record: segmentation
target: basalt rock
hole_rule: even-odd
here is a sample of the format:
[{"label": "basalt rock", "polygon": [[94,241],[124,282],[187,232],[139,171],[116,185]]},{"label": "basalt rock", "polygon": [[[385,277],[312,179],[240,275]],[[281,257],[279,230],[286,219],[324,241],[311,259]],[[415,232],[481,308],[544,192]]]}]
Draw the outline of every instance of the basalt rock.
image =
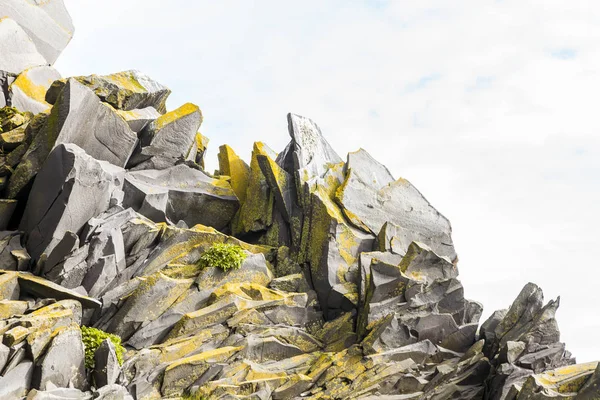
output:
[{"label": "basalt rock", "polygon": [[581,400],[599,398],[600,368],[597,363],[577,364],[560,337],[556,315],[560,299],[544,302],[542,290],[530,282],[507,309],[494,312],[480,327],[483,305],[465,297],[449,223],[407,179],[395,179],[387,168],[362,149],[343,158],[335,152],[314,120],[292,114],[288,115],[289,144],[278,154],[263,143],[256,141],[248,164],[227,145],[219,147],[219,168],[213,175],[203,169],[208,139],[198,131],[203,118],[199,108],[189,103],[171,112],[165,106],[170,90],[138,71],[62,79],[50,65],[72,35],[70,20],[61,1],[0,0],[0,49],[0,190],[0,347],[0,399],[158,399],[162,398],[259,399],[471,399],[510,400],[563,398]]}]

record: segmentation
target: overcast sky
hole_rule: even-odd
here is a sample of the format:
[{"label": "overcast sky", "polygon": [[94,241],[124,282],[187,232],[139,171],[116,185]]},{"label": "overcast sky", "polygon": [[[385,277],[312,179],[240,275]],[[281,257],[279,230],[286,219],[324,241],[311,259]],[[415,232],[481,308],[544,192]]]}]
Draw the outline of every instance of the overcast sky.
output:
[{"label": "overcast sky", "polygon": [[493,310],[508,307],[525,283],[532,281],[543,287],[547,300],[562,295],[558,317],[563,339],[580,362],[600,359],[600,264],[596,255],[600,250],[600,138],[598,115],[600,86],[600,2],[571,0],[461,1],[274,1],[107,0],[99,1],[65,0],[76,27],[75,37],[55,66],[65,76],[139,69],[172,89],[169,109],[190,101],[200,106],[205,118],[201,131],[211,139],[208,166],[215,169],[218,146],[226,142],[248,161],[254,141],[263,141],[280,152],[288,141],[286,113],[293,112],[314,119],[340,156],[362,147],[387,166],[395,176],[409,179],[435,207],[452,221],[455,244],[460,258],[459,269],[466,296],[484,303],[486,318]]}]

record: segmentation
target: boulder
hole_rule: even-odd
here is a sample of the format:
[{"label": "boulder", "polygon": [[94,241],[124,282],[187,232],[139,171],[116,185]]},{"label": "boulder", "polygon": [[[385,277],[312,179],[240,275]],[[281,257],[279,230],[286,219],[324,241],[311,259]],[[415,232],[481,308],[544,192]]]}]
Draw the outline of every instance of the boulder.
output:
[{"label": "boulder", "polygon": [[172,166],[176,163],[195,158],[196,135],[203,119],[200,109],[195,105],[188,103],[175,110],[167,113],[149,123],[139,135],[140,141],[127,167],[135,170],[154,169],[164,169]]},{"label": "boulder", "polygon": [[112,385],[116,383],[121,371],[114,345],[110,339],[105,339],[98,347],[94,353],[94,369],[92,373],[95,387],[100,388],[108,385]]},{"label": "boulder", "polygon": [[[404,179],[394,180],[388,170],[382,165],[376,161],[363,149],[349,154],[345,170],[345,179],[340,189],[336,193],[336,201],[340,206],[345,216],[354,226],[369,231],[373,234],[381,236],[381,230],[387,221],[403,228],[396,234],[398,238],[395,242],[401,242],[407,245],[414,241],[421,241],[431,248],[438,254],[449,258],[451,262],[456,262],[457,258],[451,237],[451,229],[450,222],[432,206],[412,184]],[[400,255],[407,250],[399,243],[394,243]],[[386,243],[385,236],[389,237],[389,233],[384,233],[381,242]]]},{"label": "boulder", "polygon": [[176,394],[180,394],[205,373],[212,364],[226,362],[229,358],[233,356],[238,352],[244,348],[240,347],[233,347],[229,346],[205,352],[179,360],[169,365],[166,369],[164,375],[161,392],[165,396]]},{"label": "boulder", "polygon": [[[166,87],[139,71],[135,70],[130,70],[103,76],[95,75],[73,77],[81,84],[89,88],[104,102],[109,104],[116,109],[124,111],[131,111],[143,109],[150,107],[157,111],[160,115],[166,113],[166,101],[171,91]],[[64,82],[59,81],[54,84],[52,89],[49,94],[48,99],[54,105],[54,101]]]},{"label": "boulder", "polygon": [[33,372],[33,363],[30,361],[24,361],[1,377],[0,378],[0,398],[7,399],[18,399],[26,396],[30,389]]},{"label": "boulder", "polygon": [[99,214],[108,208],[114,195],[118,195],[123,183],[123,170],[104,161],[99,161],[91,157],[75,144],[61,144],[56,147],[48,157],[33,185],[19,228],[28,235],[26,247],[33,258],[37,259],[43,254],[50,255],[62,240],[67,232],[78,232],[90,218]]},{"label": "boulder", "polygon": [[[313,185],[319,178],[323,178],[332,165],[341,163],[342,159],[337,154],[326,140],[317,124],[310,119],[290,113],[287,117],[288,119],[288,131],[292,139],[284,151],[280,153],[276,160],[277,164],[289,173],[293,172],[295,179],[299,197],[304,193],[304,184]],[[305,203],[299,199],[301,206]]]},{"label": "boulder", "polygon": [[228,145],[223,145],[219,147],[218,159],[219,163],[219,174],[231,177],[230,178],[230,183],[232,188],[242,205],[246,199],[246,194],[249,182],[250,168]]},{"label": "boulder", "polygon": [[185,165],[178,165],[162,170],[149,170],[129,172],[125,177],[123,206],[132,208],[141,214],[156,222],[166,222],[177,223],[182,220],[189,227],[200,224],[222,230],[229,224],[239,207],[239,201],[229,184],[221,180],[211,178],[201,171],[189,167]]},{"label": "boulder", "polygon": [[63,0],[49,0],[41,2],[37,1],[33,2],[17,0],[1,0],[0,7],[3,15],[13,19],[22,27],[39,53],[44,57],[45,62],[37,65],[53,64],[72,38],[74,29],[71,18],[64,5]]},{"label": "boulder", "polygon": [[68,388],[74,388],[82,390],[86,389],[87,383],[84,362],[85,357],[84,346],[82,341],[81,332],[78,326],[73,325],[63,329],[56,334],[52,340],[45,354],[36,364],[33,379],[33,386],[38,389],[45,390],[49,388],[53,385],[57,387]]},{"label": "boulder", "polygon": [[[48,64],[48,62],[39,51],[27,33],[15,20],[5,16],[4,11],[4,7],[7,0],[3,0],[0,7],[3,11],[3,16],[0,20],[0,54],[2,54],[0,61],[0,71],[10,74],[16,75],[29,68]],[[16,0],[11,1],[11,3],[27,3]]]},{"label": "boulder", "polygon": [[60,300],[77,300],[83,307],[90,308],[96,308],[100,307],[102,303],[95,299],[83,295],[73,290],[67,289],[57,284],[37,276],[27,273],[19,273],[18,278],[20,290],[40,298],[50,298]]},{"label": "boulder", "polygon": [[60,74],[53,67],[47,66],[38,66],[23,71],[10,86],[11,105],[22,112],[30,112],[36,114],[50,110],[51,105],[45,101],[46,92],[54,81],[61,78]]},{"label": "boulder", "polygon": [[162,115],[153,107],[149,106],[141,109],[135,109],[128,111],[117,109],[116,113],[120,116],[126,121],[128,125],[131,130],[137,133],[141,132],[149,123],[155,120]]}]

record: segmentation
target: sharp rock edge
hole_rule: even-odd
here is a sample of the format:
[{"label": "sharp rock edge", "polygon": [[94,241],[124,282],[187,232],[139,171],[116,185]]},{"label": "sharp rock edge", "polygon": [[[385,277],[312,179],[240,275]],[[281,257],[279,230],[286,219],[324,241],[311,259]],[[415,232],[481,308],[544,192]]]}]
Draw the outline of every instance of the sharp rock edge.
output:
[{"label": "sharp rock edge", "polygon": [[[171,90],[135,69],[104,76],[82,76],[63,79],[51,65],[73,36],[72,21],[61,0],[0,0],[0,160],[0,339],[0,399],[149,399],[172,398],[219,399],[593,399],[599,398],[600,368],[597,363],[577,364],[561,342],[555,315],[560,299],[544,302],[541,288],[528,283],[508,309],[497,311],[481,325],[482,305],[463,296],[450,222],[406,179],[395,179],[386,168],[362,149],[343,158],[334,151],[315,122],[299,115],[288,114],[290,144],[278,154],[261,142],[255,143],[249,165],[226,145],[220,147],[218,171],[205,172],[203,158],[209,140],[199,132],[203,117],[199,108],[191,103],[169,112],[165,105]],[[202,255],[219,242],[239,246],[245,257],[239,269],[226,270],[201,262]],[[89,326],[119,336],[125,351],[110,339],[88,338]]]}]

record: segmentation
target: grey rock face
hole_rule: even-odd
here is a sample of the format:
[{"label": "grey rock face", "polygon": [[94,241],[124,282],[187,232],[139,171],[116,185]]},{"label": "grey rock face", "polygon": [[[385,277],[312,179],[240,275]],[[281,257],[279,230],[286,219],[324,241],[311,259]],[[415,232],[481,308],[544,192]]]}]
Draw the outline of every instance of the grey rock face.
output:
[{"label": "grey rock face", "polygon": [[[20,25],[27,34],[37,50],[49,64],[53,64],[72,38],[74,30],[70,16],[67,11],[62,0],[51,0],[42,2],[36,1],[32,2],[28,1],[14,0],[1,0],[0,7],[3,15],[13,19]],[[47,64],[44,62],[38,65]]]},{"label": "grey rock face", "polygon": [[66,328],[55,336],[50,345],[43,358],[36,363],[33,380],[33,386],[38,389],[45,390],[52,385],[65,388],[70,387],[82,390],[86,388],[87,384],[84,363],[84,348],[81,337],[81,332],[77,326],[71,326]]},{"label": "grey rock face", "polygon": [[176,223],[183,220],[189,227],[200,224],[221,230],[226,227],[233,217],[239,207],[239,201],[228,183],[211,178],[201,171],[190,168],[185,165],[178,165],[164,170],[146,170],[127,173],[123,189],[125,193],[123,205],[132,208],[141,214],[157,222],[169,222]]},{"label": "grey rock face", "polygon": [[111,340],[105,339],[99,346],[94,354],[94,365],[93,378],[95,387],[101,388],[107,385],[112,385],[116,383],[120,373],[120,369],[114,345]]},{"label": "grey rock face", "polygon": [[52,151],[33,185],[20,227],[28,235],[27,248],[32,257],[38,258],[43,254],[50,254],[67,232],[78,232],[90,218],[107,209],[114,194],[122,186],[124,171],[113,165],[93,159],[77,146],[72,144],[61,144]]},{"label": "grey rock face", "polygon": [[3,57],[0,61],[0,71],[16,75],[28,68],[34,67],[47,64],[46,60],[40,53],[26,32],[16,21],[10,18],[4,17],[0,19],[0,53]]},{"label": "grey rock face", "polygon": [[[0,231],[0,398],[132,400],[187,397],[226,399],[503,399],[598,398],[598,363],[577,364],[562,342],[555,317],[560,299],[544,304],[541,288],[529,283],[508,310],[497,311],[478,329],[482,305],[464,298],[449,222],[406,180],[397,180],[364,150],[349,154],[346,163],[333,150],[313,120],[291,114],[287,117],[291,142],[279,155],[257,141],[249,166],[227,146],[220,147],[219,168],[214,177],[203,171],[207,139],[197,131],[203,119],[199,108],[189,103],[169,113],[165,107],[169,89],[136,71],[62,79],[49,65],[71,37],[70,20],[60,0],[0,0],[0,8],[9,18],[0,19],[0,157],[0,186],[8,199],[0,199],[0,230],[19,223],[22,232]],[[225,270],[199,262],[207,250],[219,242],[239,246],[247,256],[239,269]],[[118,366],[122,349],[105,339],[94,352],[94,367],[86,369],[81,324],[118,335],[126,348],[123,366]],[[25,114],[3,106],[12,104]]]},{"label": "grey rock face", "polygon": [[312,182],[315,178],[319,178],[323,177],[332,164],[336,164],[343,161],[324,138],[318,125],[308,118],[289,113],[288,116],[288,130],[292,140],[289,146],[280,155],[277,160],[278,164],[286,169],[291,162],[295,171],[299,194],[304,190],[302,186],[306,183]]},{"label": "grey rock face", "polygon": [[24,361],[7,373],[0,377],[0,398],[10,399],[13,398],[20,398],[26,395],[31,386],[31,381],[33,373],[33,363],[30,361]]},{"label": "grey rock face", "polygon": [[153,107],[146,107],[139,109],[135,109],[128,111],[121,110],[117,109],[117,114],[123,118],[127,123],[132,131],[138,133],[142,131],[149,123],[159,118],[161,114]]},{"label": "grey rock face", "polygon": [[140,143],[129,163],[128,167],[136,170],[149,169],[164,169],[174,165],[178,161],[183,161],[192,157],[191,153],[196,141],[196,134],[202,122],[202,114],[199,108],[189,102],[178,109],[165,114],[152,122],[140,133]]},{"label": "grey rock face", "polygon": [[[359,228],[368,230],[374,234],[379,234],[383,226],[388,222],[401,227],[400,232],[392,235],[398,237],[394,244],[400,254],[404,254],[406,250],[402,244],[407,245],[414,241],[422,241],[440,255],[447,256],[453,263],[457,257],[453,247],[451,236],[451,227],[449,221],[434,208],[411,183],[404,179],[394,180],[385,167],[376,161],[364,149],[357,152],[349,154],[346,166],[346,177],[341,190],[336,195],[336,200],[351,223]],[[390,233],[384,233],[384,240]]]},{"label": "grey rock face", "polygon": [[100,102],[99,98],[90,90],[74,79],[69,79],[55,104],[50,118],[57,118],[47,134],[51,137],[56,137],[56,145],[63,143],[71,143],[76,144],[97,160],[107,161],[121,167],[125,166],[134,149],[137,139],[136,135],[112,108]]}]

